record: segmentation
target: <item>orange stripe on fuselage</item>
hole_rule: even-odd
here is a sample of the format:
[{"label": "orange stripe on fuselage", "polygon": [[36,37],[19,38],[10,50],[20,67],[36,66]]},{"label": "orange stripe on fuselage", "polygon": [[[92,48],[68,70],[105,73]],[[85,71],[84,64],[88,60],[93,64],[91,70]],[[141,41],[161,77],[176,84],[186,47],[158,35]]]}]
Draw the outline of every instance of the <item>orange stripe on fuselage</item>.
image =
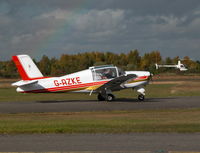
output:
[{"label": "orange stripe on fuselage", "polygon": [[128,84],[139,82],[146,81],[148,80],[149,76],[141,76],[139,77],[138,77],[134,79],[129,81]]},{"label": "orange stripe on fuselage", "polygon": [[68,86],[58,87],[40,89],[36,90],[24,91],[21,93],[36,93],[51,92],[62,92],[67,91],[78,90],[78,89],[82,90],[87,88],[91,86],[102,85],[106,83],[107,82],[109,81],[99,81],[101,82],[96,82],[81,84]]},{"label": "orange stripe on fuselage", "polygon": [[148,76],[140,76],[134,79],[135,81],[148,79]]}]

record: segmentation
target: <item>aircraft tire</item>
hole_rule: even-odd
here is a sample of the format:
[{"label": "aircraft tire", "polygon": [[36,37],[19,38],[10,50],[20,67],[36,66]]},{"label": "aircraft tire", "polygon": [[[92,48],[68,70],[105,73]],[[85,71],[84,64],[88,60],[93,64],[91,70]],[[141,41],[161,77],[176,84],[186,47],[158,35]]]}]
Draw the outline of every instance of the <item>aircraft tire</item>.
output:
[{"label": "aircraft tire", "polygon": [[99,101],[105,101],[105,98],[100,94],[99,93],[97,97]]},{"label": "aircraft tire", "polygon": [[112,94],[107,94],[106,99],[106,101],[110,102],[108,101],[114,101],[115,100],[115,96]]},{"label": "aircraft tire", "polygon": [[143,94],[139,94],[141,95],[138,95],[138,100],[140,101],[144,101],[145,100],[145,96]]}]

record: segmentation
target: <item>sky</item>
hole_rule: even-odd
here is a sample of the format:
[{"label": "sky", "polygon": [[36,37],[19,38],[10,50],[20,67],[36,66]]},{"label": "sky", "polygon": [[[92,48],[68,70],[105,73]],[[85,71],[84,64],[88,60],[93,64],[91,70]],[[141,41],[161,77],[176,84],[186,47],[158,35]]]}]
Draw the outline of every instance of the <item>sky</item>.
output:
[{"label": "sky", "polygon": [[91,51],[96,51],[120,53],[127,53],[131,50],[138,49],[141,55],[156,50],[160,51],[163,57],[173,57],[178,56],[181,58],[188,56],[194,60],[200,60],[200,0],[0,0],[0,60],[10,60],[12,55],[23,54],[28,54],[34,58],[39,59],[44,55],[51,57],[55,57],[59,58],[62,54],[73,54]]}]

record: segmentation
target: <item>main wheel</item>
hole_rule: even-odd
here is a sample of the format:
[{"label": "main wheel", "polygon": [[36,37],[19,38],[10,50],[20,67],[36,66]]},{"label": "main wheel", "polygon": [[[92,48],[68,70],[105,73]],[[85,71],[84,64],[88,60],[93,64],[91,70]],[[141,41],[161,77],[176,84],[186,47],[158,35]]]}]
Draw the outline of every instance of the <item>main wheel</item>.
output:
[{"label": "main wheel", "polygon": [[106,99],[106,101],[113,101],[115,98],[116,97],[112,94],[107,94]]},{"label": "main wheel", "polygon": [[143,94],[139,94],[141,95],[138,95],[138,100],[140,101],[144,101],[145,97]]},{"label": "main wheel", "polygon": [[100,94],[99,93],[97,97],[99,101],[104,101],[105,99],[105,97],[104,97]]}]

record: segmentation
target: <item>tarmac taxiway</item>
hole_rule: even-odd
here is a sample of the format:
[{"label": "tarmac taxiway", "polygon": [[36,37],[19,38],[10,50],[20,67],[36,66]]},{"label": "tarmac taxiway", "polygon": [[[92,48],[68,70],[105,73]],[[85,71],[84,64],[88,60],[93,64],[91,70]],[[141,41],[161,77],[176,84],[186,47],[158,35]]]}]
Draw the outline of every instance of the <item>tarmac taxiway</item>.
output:
[{"label": "tarmac taxiway", "polygon": [[93,152],[102,153],[100,152],[107,153],[133,153],[139,151],[150,151],[156,153],[165,153],[171,151],[175,151],[184,152],[188,151],[192,152],[196,151],[200,151],[200,144],[199,146],[200,138],[200,134],[183,134],[169,133],[171,134],[165,133],[133,133],[129,134],[38,134],[26,135],[23,134],[19,135],[0,135],[0,150],[3,152],[53,152],[57,151],[62,152],[68,152],[72,153],[80,151],[84,153],[95,153]]},{"label": "tarmac taxiway", "polygon": [[21,102],[0,102],[0,113],[35,113],[56,112],[72,112],[93,111],[110,111],[139,110],[145,110],[164,109],[195,108],[200,108],[200,96],[196,96],[198,97],[182,97],[160,98],[147,98],[144,102],[140,102],[139,103],[137,99],[117,99],[116,101],[110,102],[100,102],[93,100],[84,101],[76,100],[72,101],[67,100],[63,101],[43,101]]}]

